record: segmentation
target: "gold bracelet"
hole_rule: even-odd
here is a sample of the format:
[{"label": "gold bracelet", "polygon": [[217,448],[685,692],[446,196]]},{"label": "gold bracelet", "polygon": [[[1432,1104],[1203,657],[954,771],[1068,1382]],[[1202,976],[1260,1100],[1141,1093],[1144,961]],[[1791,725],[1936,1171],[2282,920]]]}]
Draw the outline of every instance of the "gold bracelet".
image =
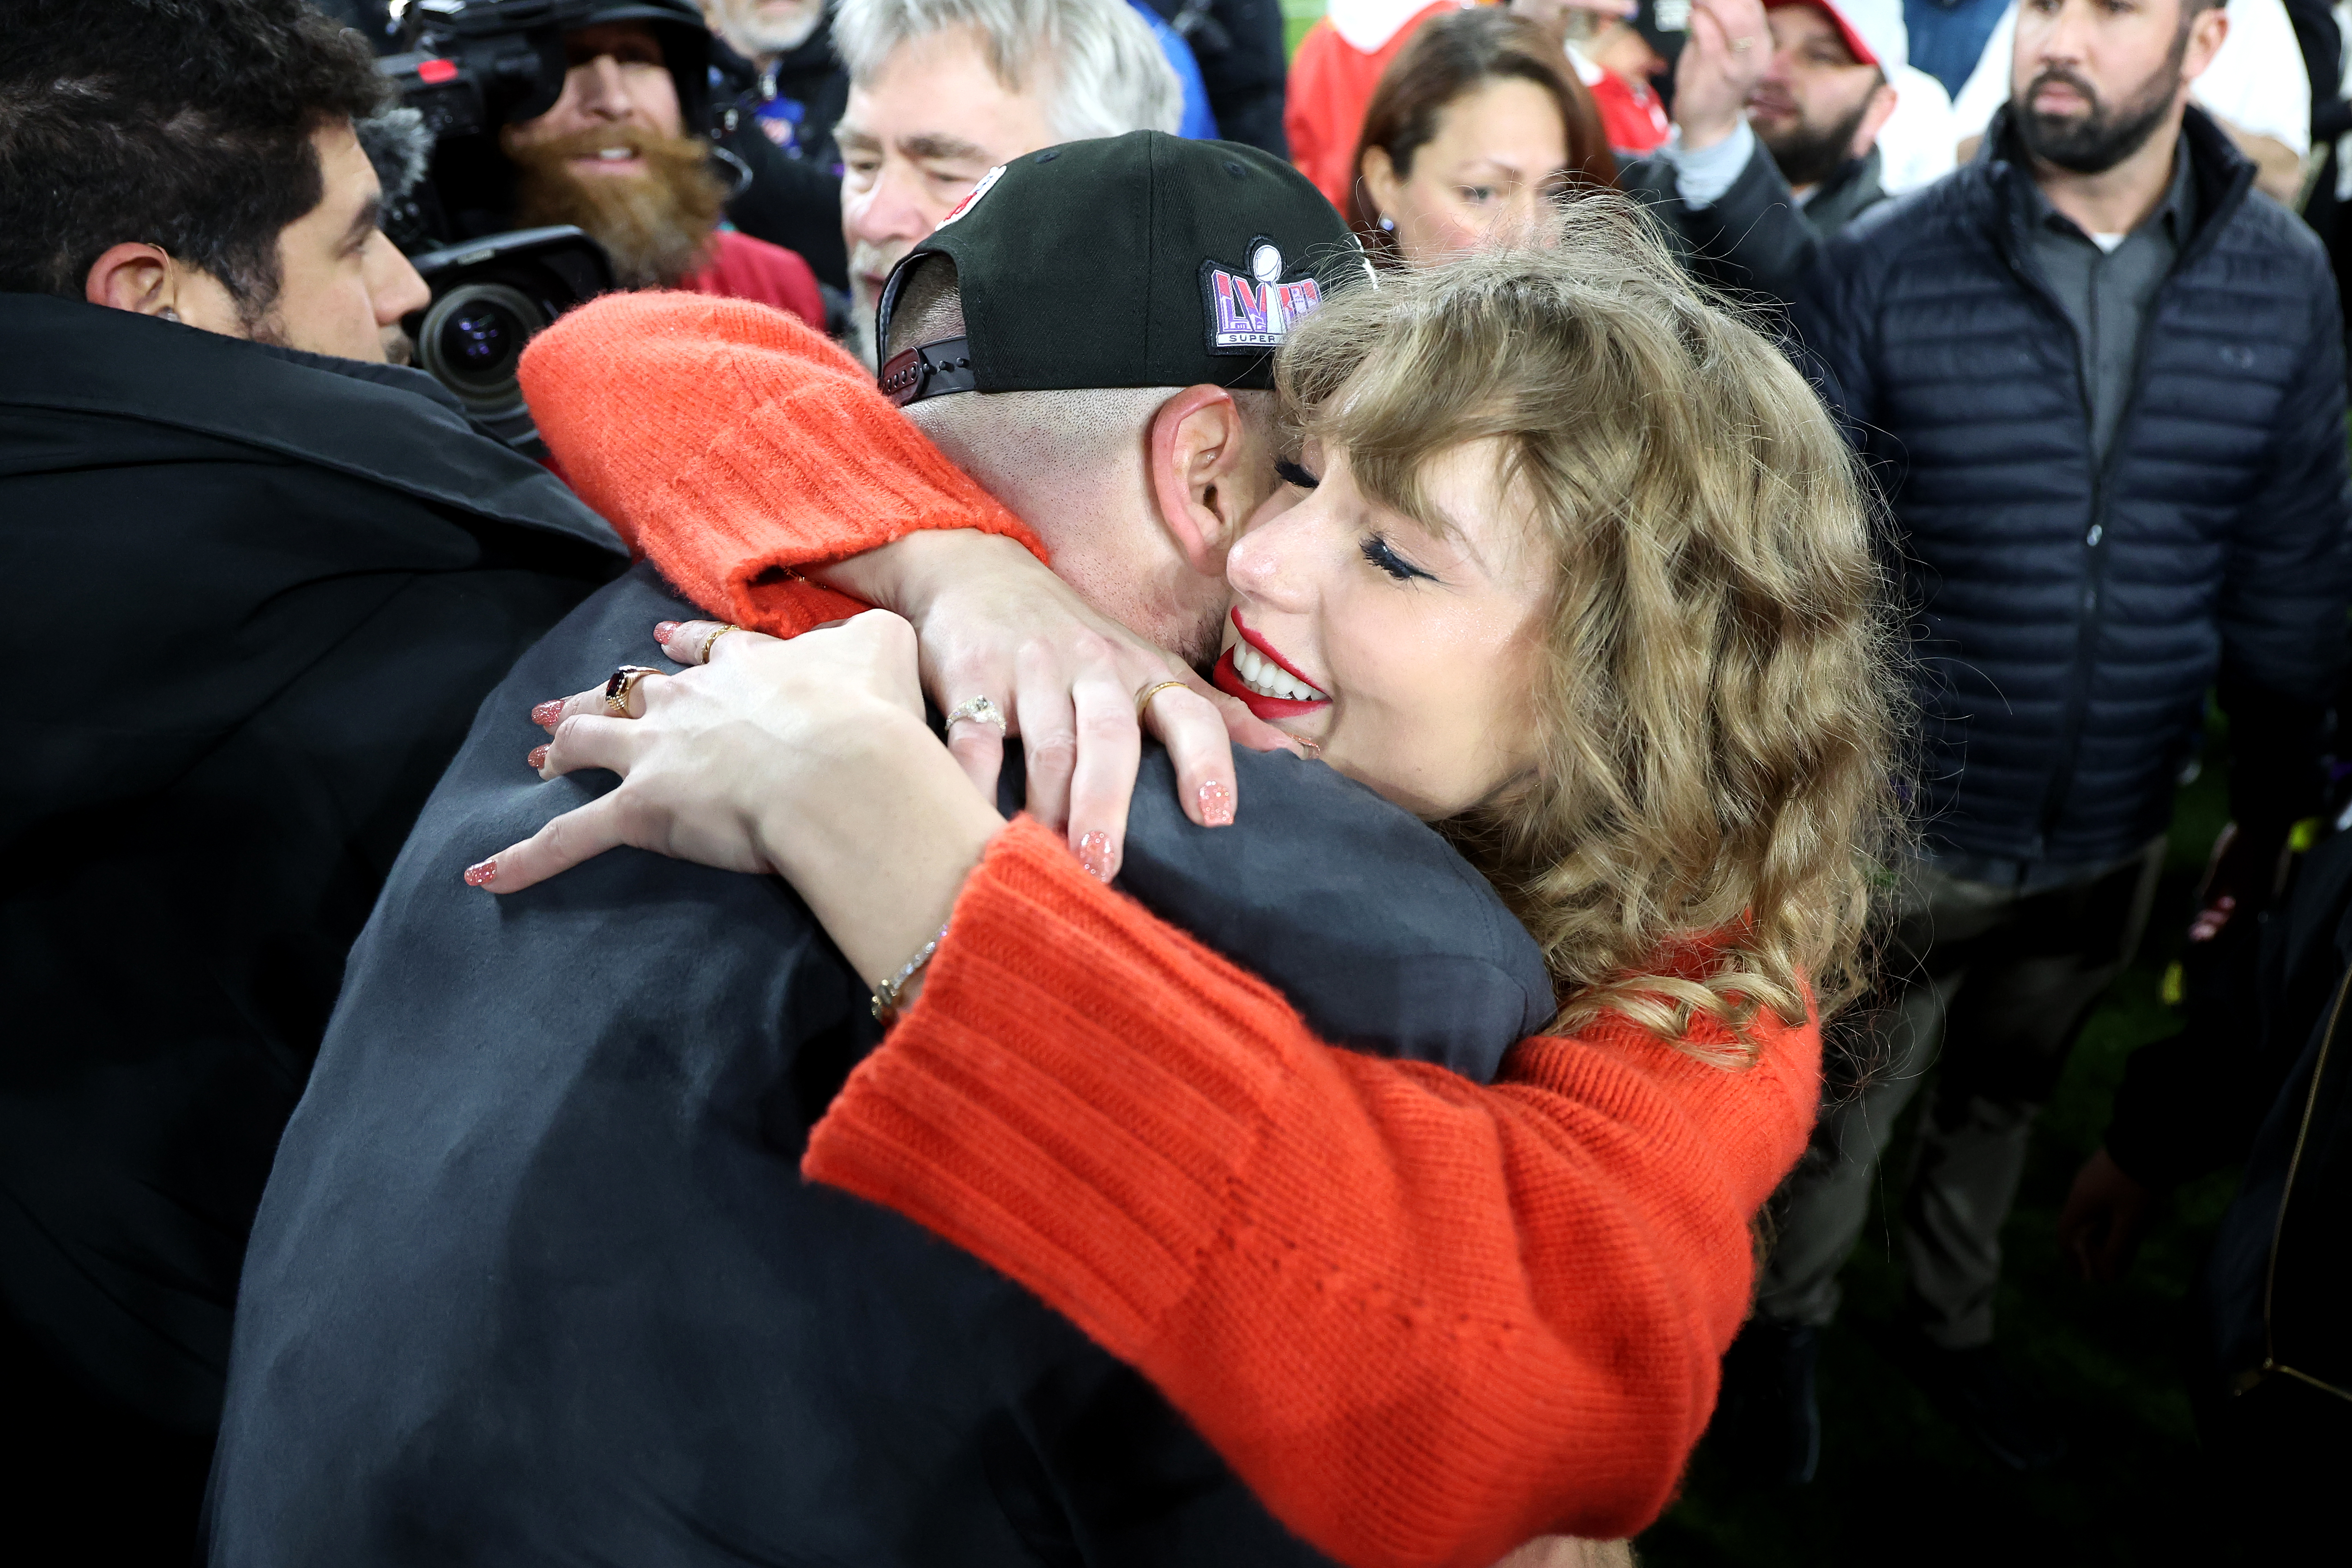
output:
[{"label": "gold bracelet", "polygon": [[873,1017],[887,1027],[895,1022],[899,1013],[899,999],[914,978],[930,961],[947,933],[947,927],[943,926],[940,931],[922,946],[896,974],[875,988],[871,999]]}]

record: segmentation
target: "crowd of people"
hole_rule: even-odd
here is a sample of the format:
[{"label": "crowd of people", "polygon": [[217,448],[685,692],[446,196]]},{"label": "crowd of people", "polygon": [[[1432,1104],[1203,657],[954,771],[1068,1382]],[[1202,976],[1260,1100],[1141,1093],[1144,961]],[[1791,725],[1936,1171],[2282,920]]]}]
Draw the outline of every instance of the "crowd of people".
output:
[{"label": "crowd of people", "polygon": [[[0,1054],[0,1358],[30,1453],[5,1473],[15,1510],[75,1560],[378,1564],[468,1562],[1625,1563],[1703,1443],[1750,1487],[1809,1485],[1824,1443],[1816,1374],[1893,1131],[1919,1101],[1899,1221],[1910,1374],[1943,1417],[2021,1475],[2063,1464],[2068,1437],[2000,1346],[2001,1249],[2037,1121],[2090,1015],[2155,923],[2189,927],[2180,1031],[2137,1052],[2057,1237],[2084,1279],[2114,1279],[2167,1194],[2202,1171],[2242,1170],[2201,1284],[2189,1382],[2216,1505],[2252,1562],[2297,1560],[2352,1449],[2347,1066],[2331,1046],[2352,976],[2352,836],[2341,755],[2352,538],[2338,211],[2352,195],[2343,14],[2312,0],[1339,0],[1294,43],[1270,0],[23,0],[0,58],[0,513],[14,613],[55,642],[9,781],[8,1041]],[[2231,815],[2190,909],[2158,899],[2176,789],[2212,700],[2229,725]],[[522,268],[547,246],[583,248],[595,279]],[[494,369],[529,417],[480,418]]]}]

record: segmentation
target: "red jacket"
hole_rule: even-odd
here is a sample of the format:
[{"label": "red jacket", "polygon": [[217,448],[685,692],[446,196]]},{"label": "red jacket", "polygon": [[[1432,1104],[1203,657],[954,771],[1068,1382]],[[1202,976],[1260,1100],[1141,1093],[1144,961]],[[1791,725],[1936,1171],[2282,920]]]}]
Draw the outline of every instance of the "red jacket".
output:
[{"label": "red jacket", "polygon": [[1303,37],[1289,67],[1284,125],[1293,162],[1344,215],[1347,211],[1357,173],[1355,157],[1367,108],[1381,77],[1417,28],[1431,16],[1460,7],[1464,0],[1436,0],[1409,18],[1373,52],[1360,51],[1340,36],[1328,17],[1318,19]]},{"label": "red jacket", "polygon": [[[905,1213],[1020,1280],[1153,1380],[1290,1528],[1349,1564],[1486,1563],[1539,1533],[1629,1536],[1657,1517],[1713,1408],[1719,1360],[1749,1307],[1752,1217],[1802,1149],[1818,1100],[1819,1030],[1763,1021],[1753,1068],[1727,1072],[1621,1021],[1519,1043],[1491,1089],[1425,1066],[1364,1058],[1318,1042],[1279,994],[1080,870],[1058,838],[1024,818],[1005,829],[965,886],[919,1003],[853,1077],[812,1139],[804,1172]],[[541,430],[587,498],[698,604],[784,636],[856,607],[791,569],[861,552],[922,527],[975,527],[1036,541],[874,391],[868,374],[822,337],[776,314],[669,293],[600,299],[534,340],[522,375]]]},{"label": "red jacket", "polygon": [[803,258],[795,252],[729,228],[714,232],[712,249],[702,268],[680,280],[678,288],[690,292],[747,300],[790,311],[820,331],[825,327],[825,310],[815,275]]}]

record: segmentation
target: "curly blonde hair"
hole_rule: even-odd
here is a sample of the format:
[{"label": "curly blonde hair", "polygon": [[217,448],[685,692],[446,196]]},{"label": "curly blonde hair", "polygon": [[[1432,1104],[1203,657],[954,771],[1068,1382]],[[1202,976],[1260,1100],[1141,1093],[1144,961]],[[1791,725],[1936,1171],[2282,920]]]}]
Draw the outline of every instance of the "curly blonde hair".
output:
[{"label": "curly blonde hair", "polygon": [[1437,530],[1446,525],[1420,482],[1430,458],[1465,441],[1496,440],[1501,493],[1525,510],[1557,563],[1536,711],[1540,764],[1526,786],[1440,826],[1493,881],[1545,951],[1566,1031],[1613,1012],[1677,1042],[1711,1019],[1733,1044],[1685,1048],[1727,1065],[1752,1057],[1750,1025],[1763,1007],[1791,1026],[1853,994],[1874,881],[1900,828],[1893,784],[1903,708],[1865,487],[1854,457],[1811,387],[1762,332],[1686,279],[1638,210],[1613,195],[1586,195],[1565,207],[1543,247],[1491,251],[1347,291],[1295,328],[1277,371],[1286,416],[1298,431],[1344,451],[1358,483],[1376,500]]}]

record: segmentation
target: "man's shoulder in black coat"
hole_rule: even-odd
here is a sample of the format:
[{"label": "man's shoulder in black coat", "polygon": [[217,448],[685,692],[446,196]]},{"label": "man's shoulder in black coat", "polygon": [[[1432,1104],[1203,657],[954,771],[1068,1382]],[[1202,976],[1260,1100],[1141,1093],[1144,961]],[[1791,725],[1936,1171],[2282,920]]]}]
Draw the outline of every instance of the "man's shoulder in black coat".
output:
[{"label": "man's shoulder in black coat", "polygon": [[[1019,1288],[895,1214],[800,1180],[806,1133],[875,1037],[866,990],[788,886],[625,849],[502,899],[463,887],[462,868],[613,784],[609,774],[541,782],[523,759],[539,738],[529,709],[651,651],[651,627],[681,605],[647,566],[584,604],[495,693],[412,837],[363,938],[309,1093],[289,1127],[250,1250],[215,1489],[215,1561],[362,1564],[588,1556],[613,1563],[1243,1563],[1310,1560],[1150,1388]],[[1139,783],[1122,885],[1286,990],[1326,1035],[1491,1076],[1504,1048],[1547,1020],[1550,994],[1537,949],[1478,877],[1420,822],[1316,763],[1241,753],[1240,822],[1212,833],[1182,820],[1162,757]]]},{"label": "man's shoulder in black coat", "polygon": [[75,300],[0,293],[0,506],[8,553],[0,600],[10,621],[61,651],[18,693],[18,742],[0,782],[10,1028],[0,1059],[0,1297],[43,1352],[150,1419],[194,1433],[209,1430],[218,1409],[239,1256],[279,1130],[301,1089],[354,940],[403,840],[485,693],[523,649],[624,564],[610,531],[544,470],[475,431],[427,377],[276,349]]}]

